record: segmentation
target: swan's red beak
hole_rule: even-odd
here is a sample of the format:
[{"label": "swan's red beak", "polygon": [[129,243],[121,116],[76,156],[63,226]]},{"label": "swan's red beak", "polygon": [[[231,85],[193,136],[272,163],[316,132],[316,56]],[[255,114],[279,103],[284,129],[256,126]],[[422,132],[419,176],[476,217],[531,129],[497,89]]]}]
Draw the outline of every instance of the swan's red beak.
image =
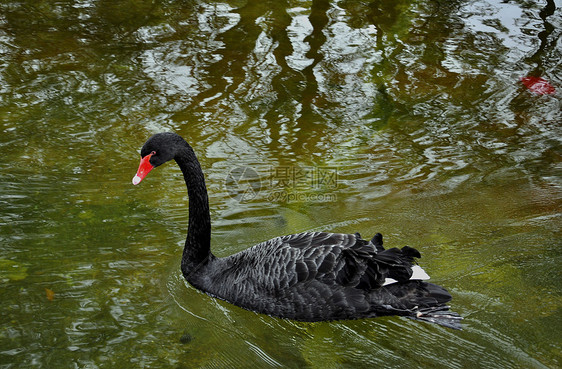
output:
[{"label": "swan's red beak", "polygon": [[152,152],[151,154],[147,155],[143,158],[141,160],[137,172],[132,181],[133,184],[135,185],[139,184],[154,167],[149,161],[149,160],[153,154]]}]

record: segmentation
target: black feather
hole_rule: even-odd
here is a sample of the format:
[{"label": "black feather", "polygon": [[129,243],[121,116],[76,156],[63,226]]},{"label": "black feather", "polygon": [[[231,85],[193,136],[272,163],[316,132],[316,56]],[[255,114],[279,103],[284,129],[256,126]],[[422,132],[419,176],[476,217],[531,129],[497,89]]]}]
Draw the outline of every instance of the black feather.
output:
[{"label": "black feather", "polygon": [[384,251],[383,242],[383,237],[381,233],[376,233],[371,240],[371,242],[375,247],[376,251],[379,252]]}]

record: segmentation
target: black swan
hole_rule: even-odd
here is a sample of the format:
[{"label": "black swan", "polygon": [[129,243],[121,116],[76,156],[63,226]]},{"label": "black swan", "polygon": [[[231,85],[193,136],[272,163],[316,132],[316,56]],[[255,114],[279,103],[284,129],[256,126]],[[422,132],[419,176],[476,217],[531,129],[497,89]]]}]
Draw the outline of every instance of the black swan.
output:
[{"label": "black swan", "polygon": [[318,321],[365,318],[389,315],[398,315],[439,324],[450,328],[461,329],[461,317],[450,310],[446,304],[452,296],[442,287],[421,280],[429,278],[421,268],[412,262],[421,255],[416,249],[406,246],[401,249],[383,249],[382,235],[378,233],[369,241],[362,239],[359,233],[349,234],[309,232],[277,237],[230,256],[222,258],[215,257],[210,251],[211,225],[207,192],[203,172],[191,146],[176,133],[160,133],[150,137],[141,150],[141,162],[132,183],[136,185],[154,168],[174,158],[183,173],[187,187],[189,202],[189,225],[181,262],[181,270],[185,278],[190,284],[212,296],[225,300],[240,307],[256,312],[278,317],[302,321]]}]

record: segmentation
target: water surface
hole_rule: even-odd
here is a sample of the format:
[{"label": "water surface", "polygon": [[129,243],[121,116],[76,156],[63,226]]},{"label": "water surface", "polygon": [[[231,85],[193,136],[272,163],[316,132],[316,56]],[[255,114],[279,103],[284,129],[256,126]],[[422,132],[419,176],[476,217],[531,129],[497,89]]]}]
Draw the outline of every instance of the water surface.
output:
[{"label": "water surface", "polygon": [[[561,260],[562,98],[562,3],[558,1],[279,1],[225,1],[64,0],[55,2],[5,1],[0,5],[0,290],[0,368],[39,367],[314,367],[434,367],[555,368],[561,366]],[[414,245],[423,254],[420,262],[433,279],[453,294],[452,308],[465,317],[463,332],[396,317],[328,323],[297,323],[255,314],[202,294],[184,282],[178,267],[187,225],[187,197],[180,171],[172,163],[153,171],[139,187],[131,186],[143,141],[158,131],[174,131],[187,138],[199,156],[209,189],[215,255],[228,255],[275,236],[309,230],[360,233],[366,238],[381,231],[388,246]],[[519,78],[531,75],[543,77],[558,90],[542,96],[526,89]]]}]

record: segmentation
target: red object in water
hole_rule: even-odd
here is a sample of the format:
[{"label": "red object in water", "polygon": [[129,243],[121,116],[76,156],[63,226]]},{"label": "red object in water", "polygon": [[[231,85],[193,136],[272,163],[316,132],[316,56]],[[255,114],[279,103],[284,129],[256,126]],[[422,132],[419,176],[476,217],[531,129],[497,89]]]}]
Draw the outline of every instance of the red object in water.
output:
[{"label": "red object in water", "polygon": [[528,76],[521,78],[522,83],[531,91],[541,95],[546,94],[554,94],[556,90],[548,81],[541,77]]}]

